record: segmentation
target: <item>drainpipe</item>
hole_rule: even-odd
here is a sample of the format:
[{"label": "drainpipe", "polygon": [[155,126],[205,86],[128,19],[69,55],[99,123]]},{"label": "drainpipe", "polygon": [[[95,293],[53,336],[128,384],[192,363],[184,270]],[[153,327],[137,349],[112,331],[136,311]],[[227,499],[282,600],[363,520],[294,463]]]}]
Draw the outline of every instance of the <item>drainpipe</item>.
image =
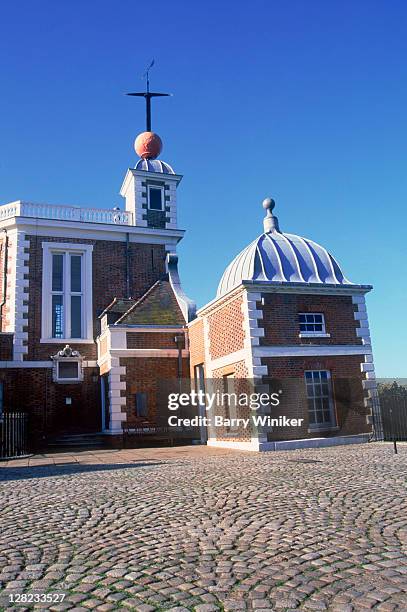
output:
[{"label": "drainpipe", "polygon": [[177,335],[173,338],[177,346],[178,350],[178,378],[181,379],[182,377],[182,356],[183,344],[184,336],[182,335]]},{"label": "drainpipe", "polygon": [[3,228],[4,236],[4,244],[3,267],[3,281],[2,294],[2,298],[0,302],[0,331],[4,330],[3,329],[3,308],[5,304],[6,300],[7,284],[7,276],[8,254],[8,237],[7,230]]},{"label": "drainpipe", "polygon": [[176,335],[174,338],[174,342],[176,343],[178,351],[178,367],[177,369],[178,371],[179,391],[181,394],[182,390],[182,354],[184,339],[184,335]]},{"label": "drainpipe", "polygon": [[129,260],[130,254],[129,233],[130,232],[126,232],[126,282],[127,298],[131,298],[130,291],[130,267]]}]

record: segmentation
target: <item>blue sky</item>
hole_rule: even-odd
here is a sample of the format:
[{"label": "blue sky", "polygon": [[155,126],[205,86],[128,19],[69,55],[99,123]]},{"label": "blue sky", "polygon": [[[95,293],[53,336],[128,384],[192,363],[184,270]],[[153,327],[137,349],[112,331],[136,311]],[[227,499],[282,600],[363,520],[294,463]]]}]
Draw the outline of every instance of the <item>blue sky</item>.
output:
[{"label": "blue sky", "polygon": [[184,177],[179,189],[179,220],[187,233],[179,249],[184,289],[201,305],[213,298],[225,265],[262,230],[261,200],[268,195],[274,197],[282,230],[302,234],[328,247],[353,282],[374,284],[368,303],[378,376],[405,376],[406,314],[406,211],[407,5],[402,1],[259,1],[244,2],[130,1],[13,2],[5,0],[0,13],[0,203],[16,199],[106,207],[122,204],[118,191],[127,167],[136,163],[132,140],[144,127],[144,102],[126,97],[122,93],[142,88],[141,73],[152,57],[157,61],[151,75],[153,89],[172,92],[175,97],[156,101],[153,110],[153,128],[164,139],[163,157]]}]

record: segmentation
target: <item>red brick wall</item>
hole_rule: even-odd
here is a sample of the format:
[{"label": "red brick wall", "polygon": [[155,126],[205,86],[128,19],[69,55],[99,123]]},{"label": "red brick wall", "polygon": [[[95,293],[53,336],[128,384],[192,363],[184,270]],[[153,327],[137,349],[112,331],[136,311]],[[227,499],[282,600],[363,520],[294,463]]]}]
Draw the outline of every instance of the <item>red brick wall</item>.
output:
[{"label": "red brick wall", "polygon": [[[159,349],[177,349],[178,346],[174,340],[175,336],[183,336],[183,331],[179,329],[174,329],[174,331],[170,333],[164,332],[138,332],[134,331],[126,333],[127,345],[128,349],[148,348]],[[181,345],[184,349],[184,338]]]},{"label": "red brick wall", "polygon": [[242,310],[243,298],[240,294],[232,300],[224,303],[221,307],[212,314],[208,314],[209,332],[209,337],[210,343],[209,348],[212,359],[224,356],[244,348],[244,343],[245,337],[243,325],[244,321],[244,316]]},{"label": "red brick wall", "polygon": [[[93,244],[93,297],[94,331],[95,337],[99,332],[97,317],[108,304],[116,297],[127,297],[126,278],[126,244],[123,242],[66,238],[54,238],[42,236],[26,236],[30,240],[29,283],[28,353],[25,357],[26,360],[46,360],[64,345],[40,344],[41,324],[42,256],[42,242],[48,242],[55,241],[59,242]],[[165,249],[163,245],[155,245],[130,243],[129,249],[131,297],[138,298],[157,280],[165,273]],[[87,359],[97,359],[96,344],[85,344],[77,345],[71,344]]]},{"label": "red brick wall", "polygon": [[[258,305],[263,311],[263,320],[259,320],[259,326],[264,328],[265,336],[259,340],[261,345],[325,344],[362,344],[361,339],[356,336],[356,330],[359,326],[359,322],[354,319],[355,306],[352,302],[352,296],[287,294],[285,293],[262,294],[264,301],[264,306]],[[325,317],[326,332],[330,334],[330,338],[299,338],[298,312],[310,312],[323,313]]]},{"label": "red brick wall", "polygon": [[218,369],[214,370],[212,374],[213,378],[219,378],[233,373],[236,378],[248,378],[248,372],[247,367],[245,361],[239,361],[228,365]]},{"label": "red brick wall", "polygon": [[13,334],[0,333],[0,361],[5,361],[13,359]]},{"label": "red brick wall", "polygon": [[[213,379],[221,379],[225,376],[233,374],[235,381],[233,387],[230,391],[239,394],[250,394],[253,390],[248,380],[248,372],[246,364],[243,360],[215,370],[212,373]],[[213,427],[210,431],[210,437],[215,437],[218,441],[222,440],[242,442],[250,442],[253,432],[253,428],[250,423],[247,428],[240,426],[230,431],[223,427]],[[235,416],[238,418],[248,418],[250,411],[245,407],[237,407]],[[221,406],[217,408],[215,413],[227,417],[225,409]],[[220,393],[227,391],[219,380],[220,385],[215,384]]]},{"label": "red brick wall", "polygon": [[201,364],[205,362],[204,332],[203,319],[197,319],[194,323],[190,325],[188,329],[189,343],[190,357],[191,373],[191,377],[195,376],[194,375],[194,366]]},{"label": "red brick wall", "polygon": [[327,370],[331,372],[331,377],[337,421],[339,427],[337,431],[328,432],[329,435],[352,435],[371,431],[371,427],[366,422],[366,410],[363,403],[364,393],[362,382],[365,378],[360,366],[363,361],[363,356],[351,356],[307,357],[278,357],[262,358],[262,365],[268,365],[268,376],[263,376],[263,381],[270,383],[273,391],[278,391],[280,387],[284,390],[281,399],[280,414],[277,409],[273,409],[273,416],[284,415],[290,418],[306,418],[302,429],[292,428],[286,428],[282,435],[282,430],[277,431],[270,439],[311,438],[327,435],[308,431],[308,414],[304,376],[305,370]]},{"label": "red brick wall", "polygon": [[[120,393],[126,397],[126,411],[128,420],[135,421],[135,394],[138,392],[146,392],[148,404],[148,419],[142,418],[143,421],[147,420],[155,425],[157,418],[157,414],[160,410],[159,398],[160,381],[165,381],[170,380],[177,381],[178,377],[178,360],[176,357],[172,358],[156,357],[158,358],[120,358],[120,366],[126,366],[126,372],[125,378],[126,382],[126,390]],[[182,364],[183,370],[182,374],[185,379],[189,378],[189,360],[183,357]],[[167,415],[167,403],[161,407],[162,409],[161,414]],[[165,398],[160,398],[164,402]]]},{"label": "red brick wall", "polygon": [[[30,416],[30,432],[36,442],[43,432],[48,433],[68,429],[72,426],[81,430],[99,431],[101,419],[100,386],[99,382],[93,382],[92,377],[98,374],[98,368],[84,368],[84,382],[73,384],[57,384],[52,381],[52,368],[15,368],[10,368],[0,372],[0,379],[4,385],[4,400],[5,408],[11,411],[16,410],[28,412]],[[72,397],[72,406],[66,405],[65,397]]]}]

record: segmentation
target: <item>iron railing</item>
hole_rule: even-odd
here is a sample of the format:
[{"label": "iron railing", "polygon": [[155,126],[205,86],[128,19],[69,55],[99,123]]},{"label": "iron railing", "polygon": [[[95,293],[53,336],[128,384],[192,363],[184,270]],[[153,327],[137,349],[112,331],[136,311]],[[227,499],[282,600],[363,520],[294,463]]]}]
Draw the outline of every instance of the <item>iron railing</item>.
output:
[{"label": "iron railing", "polygon": [[374,440],[395,442],[402,441],[407,441],[407,388],[396,383],[390,384],[378,384],[378,392],[372,399],[372,410],[374,426]]},{"label": "iron railing", "polygon": [[17,412],[5,413],[0,417],[0,459],[6,459],[26,456],[29,454],[28,441],[28,417],[27,413]]}]

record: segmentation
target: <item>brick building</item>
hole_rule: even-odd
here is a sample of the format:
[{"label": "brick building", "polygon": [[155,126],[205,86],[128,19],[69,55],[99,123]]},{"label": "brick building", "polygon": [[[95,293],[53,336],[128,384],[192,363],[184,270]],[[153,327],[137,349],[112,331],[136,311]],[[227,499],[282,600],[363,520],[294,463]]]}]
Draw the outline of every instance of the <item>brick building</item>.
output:
[{"label": "brick building", "polygon": [[[32,436],[38,440],[63,432],[100,432],[114,441],[126,422],[156,428],[167,408],[159,398],[160,383],[167,380],[179,382],[193,378],[196,390],[219,383],[224,389],[275,384],[284,392],[283,413],[303,419],[302,425],[292,430],[270,427],[239,426],[201,427],[201,440],[209,444],[255,450],[272,449],[283,440],[327,438],[340,442],[350,436],[368,435],[371,430],[370,397],[375,391],[374,370],[364,295],[372,288],[348,282],[332,255],[313,241],[280,231],[271,200],[265,200],[264,233],[239,254],[225,270],[215,299],[198,311],[182,290],[178,275],[176,248],[184,233],[177,225],[177,189],[182,177],[158,158],[162,141],[149,130],[135,139],[139,162],[127,171],[120,193],[125,200],[124,210],[93,209],[15,201],[0,208],[0,410],[29,412]],[[245,411],[235,408],[237,418]],[[205,415],[205,406],[200,406],[200,414]]]},{"label": "brick building", "polygon": [[[158,380],[189,376],[187,324],[194,315],[194,304],[183,294],[178,277],[176,247],[184,232],[177,226],[177,188],[182,178],[166,163],[150,156],[147,148],[135,167],[127,171],[120,193],[125,199],[125,210],[91,209],[17,201],[0,207],[0,410],[29,412],[32,435],[38,439],[62,432],[102,432],[108,435],[122,434],[122,425],[128,420],[154,423],[156,419],[155,390]],[[160,140],[153,134],[149,141],[153,147]]]},{"label": "brick building", "polygon": [[[371,286],[353,284],[344,276],[339,265],[325,248],[308,239],[280,231],[277,217],[273,216],[274,201],[266,198],[263,205],[267,212],[264,222],[264,232],[239,254],[226,269],[221,279],[215,299],[199,310],[195,319],[189,323],[191,375],[197,380],[209,381],[213,389],[221,387],[227,393],[229,388],[237,397],[244,387],[262,391],[278,390],[281,395],[280,414],[302,420],[301,425],[293,428],[274,426],[257,427],[236,425],[208,428],[208,445],[255,450],[263,450],[324,443],[340,443],[360,441],[368,437],[372,429],[371,400],[376,388],[371,345],[364,295],[371,290]],[[244,418],[251,411],[235,403],[235,406],[220,406],[229,420]],[[279,416],[279,411],[266,411],[262,413]]]}]

